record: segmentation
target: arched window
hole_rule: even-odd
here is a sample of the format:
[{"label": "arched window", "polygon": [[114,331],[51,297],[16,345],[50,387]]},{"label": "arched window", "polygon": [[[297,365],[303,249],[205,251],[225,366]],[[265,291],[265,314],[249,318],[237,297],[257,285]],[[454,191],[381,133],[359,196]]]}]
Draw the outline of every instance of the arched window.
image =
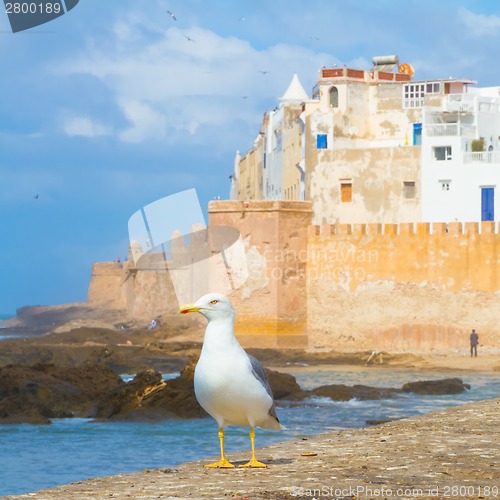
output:
[{"label": "arched window", "polygon": [[337,87],[333,86],[330,90],[330,107],[334,108],[338,108],[338,91]]}]

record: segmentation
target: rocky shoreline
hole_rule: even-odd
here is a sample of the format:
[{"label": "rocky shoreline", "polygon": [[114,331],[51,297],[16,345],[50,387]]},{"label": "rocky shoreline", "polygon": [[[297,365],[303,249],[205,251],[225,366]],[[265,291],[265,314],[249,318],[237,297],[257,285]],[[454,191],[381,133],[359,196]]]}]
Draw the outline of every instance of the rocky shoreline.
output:
[{"label": "rocky shoreline", "polygon": [[[498,486],[497,462],[499,441],[497,425],[498,399],[432,413],[426,416],[385,423],[373,420],[374,427],[346,431],[266,447],[258,453],[269,466],[266,470],[207,471],[196,462],[169,469],[149,470],[133,474],[96,479],[11,498],[67,499],[134,498],[310,498],[444,498],[495,498],[493,487]],[[84,304],[43,308],[25,308],[17,319],[2,323],[1,334],[27,336],[2,340],[0,355],[0,423],[50,423],[51,418],[81,416],[102,420],[154,420],[183,416],[189,418],[204,416],[193,395],[192,384],[193,367],[201,348],[203,325],[195,321],[182,322],[175,316],[162,318],[159,328],[150,331],[142,322],[123,322],[117,312],[96,311]],[[286,370],[296,367],[328,365],[384,369],[398,368],[423,369],[500,370],[500,359],[496,356],[476,359],[460,358],[451,365],[446,357],[432,359],[413,354],[300,350],[247,349],[268,367],[279,368],[280,372],[267,370],[277,399],[301,401],[314,394],[339,400],[395,397],[402,392],[456,393],[469,389],[460,379],[420,382],[397,388],[378,388],[363,386],[326,385],[305,392]],[[176,379],[164,381],[160,373],[182,372]],[[128,384],[119,377],[119,373],[138,373]],[[230,457],[237,463],[246,461],[246,451]]]},{"label": "rocky shoreline", "polygon": [[[440,499],[444,498],[477,499],[499,498],[500,477],[498,473],[498,458],[500,454],[500,429],[498,422],[500,398],[432,412],[424,416],[400,420],[373,427],[330,433],[298,441],[281,443],[260,449],[257,454],[269,466],[265,469],[203,469],[204,461],[183,464],[174,468],[146,470],[137,473],[100,478],[74,483],[24,495],[1,497],[5,500],[24,499],[46,500],[61,499],[87,500],[139,498],[145,500],[164,498],[264,499],[289,500],[296,498],[359,500],[378,498],[407,499]],[[231,455],[231,460],[238,465],[248,460],[248,451]]]},{"label": "rocky shoreline", "polygon": [[[31,337],[2,339],[0,354],[0,424],[21,423],[48,424],[52,418],[84,417],[99,420],[157,421],[174,417],[193,418],[206,416],[193,395],[193,370],[201,348],[203,325],[198,322],[175,316],[162,318],[159,327],[151,330],[137,322],[123,323],[115,311],[96,310],[84,304],[66,306],[22,308],[16,319],[10,321],[7,331],[31,331]],[[278,350],[277,349],[246,349],[267,367],[281,368],[280,372],[268,370],[268,377],[277,400],[302,401],[314,396],[326,397],[338,401],[392,398],[403,392],[438,394],[454,394],[469,389],[460,379],[447,379],[437,382],[422,381],[418,384],[381,388],[358,385],[352,387],[336,384],[317,387],[309,391],[303,390],[292,376],[283,372],[296,366],[343,365],[366,367],[411,366],[419,360],[419,356],[363,352],[314,352],[295,349]],[[182,372],[180,376],[165,383],[160,373]],[[126,383],[118,376],[124,373],[138,374],[133,381]]]},{"label": "rocky shoreline", "polygon": [[[138,373],[132,381],[126,382],[107,366],[85,364],[69,368],[58,367],[52,364],[38,364],[33,366],[15,365],[0,368],[0,424],[24,423],[35,424],[50,424],[52,418],[70,418],[74,417],[89,418],[99,421],[157,421],[172,418],[199,418],[207,416],[196,400],[194,392],[194,370],[197,360],[192,360],[182,369],[179,376],[167,381],[163,380],[161,373],[153,370],[144,370]],[[317,396],[339,401],[360,400],[376,400],[395,397],[402,393],[431,394],[457,394],[469,389],[469,385],[456,378],[408,383],[399,388],[381,388],[362,385],[347,386],[342,384],[329,384],[309,390],[302,389],[292,375],[265,369],[276,400],[304,401]]]}]

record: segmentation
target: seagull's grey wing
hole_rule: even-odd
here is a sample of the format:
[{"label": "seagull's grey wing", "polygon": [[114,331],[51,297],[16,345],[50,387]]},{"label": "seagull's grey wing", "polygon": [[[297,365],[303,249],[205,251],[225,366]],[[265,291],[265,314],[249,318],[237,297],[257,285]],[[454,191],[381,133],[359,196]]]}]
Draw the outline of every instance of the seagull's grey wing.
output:
[{"label": "seagull's grey wing", "polygon": [[273,417],[279,422],[277,417],[275,408],[274,399],[271,387],[267,379],[263,365],[254,357],[248,354],[247,355],[251,364],[253,374],[259,381],[264,387],[271,398],[273,402],[271,407],[268,413]]},{"label": "seagull's grey wing", "polygon": [[254,375],[261,383],[265,388],[268,394],[273,398],[272,390],[267,379],[263,365],[254,357],[248,354],[247,355],[250,361],[252,367],[252,371]]}]

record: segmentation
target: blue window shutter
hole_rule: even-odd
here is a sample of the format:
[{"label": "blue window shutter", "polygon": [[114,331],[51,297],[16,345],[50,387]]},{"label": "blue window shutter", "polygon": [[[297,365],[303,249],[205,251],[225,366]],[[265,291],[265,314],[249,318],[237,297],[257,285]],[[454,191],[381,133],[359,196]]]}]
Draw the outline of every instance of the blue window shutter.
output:
[{"label": "blue window shutter", "polygon": [[317,137],[317,149],[327,149],[327,134],[318,134]]},{"label": "blue window shutter", "polygon": [[494,188],[482,188],[481,193],[481,221],[494,221]]}]

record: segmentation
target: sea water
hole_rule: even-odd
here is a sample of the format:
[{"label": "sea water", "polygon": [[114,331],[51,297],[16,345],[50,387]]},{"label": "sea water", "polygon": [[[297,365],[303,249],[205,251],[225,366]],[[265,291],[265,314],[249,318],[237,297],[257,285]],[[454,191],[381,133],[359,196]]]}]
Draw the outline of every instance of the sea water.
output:
[{"label": "sea water", "polygon": [[[173,419],[157,423],[125,422],[105,422],[95,423],[87,419],[55,419],[51,425],[0,425],[0,495],[19,494],[89,478],[138,471],[148,468],[174,467],[182,462],[218,456],[219,447],[216,422],[209,417],[201,419]],[[498,376],[486,373],[425,373],[407,370],[381,368],[351,369],[335,367],[295,368],[288,371],[296,376],[299,383],[304,389],[326,384],[341,383],[349,385],[362,384],[380,387],[399,387],[406,382],[454,377],[459,377],[472,386],[471,390],[458,395],[442,396],[422,396],[407,394],[385,400],[336,402],[326,398],[314,398],[300,403],[278,402],[278,416],[288,430],[276,432],[257,429],[256,443],[258,447],[278,442],[297,439],[326,432],[366,426],[366,420],[394,419],[424,414],[432,410],[499,396]],[[226,449],[229,459],[232,452],[249,449],[248,429],[228,427],[226,431]]]}]

